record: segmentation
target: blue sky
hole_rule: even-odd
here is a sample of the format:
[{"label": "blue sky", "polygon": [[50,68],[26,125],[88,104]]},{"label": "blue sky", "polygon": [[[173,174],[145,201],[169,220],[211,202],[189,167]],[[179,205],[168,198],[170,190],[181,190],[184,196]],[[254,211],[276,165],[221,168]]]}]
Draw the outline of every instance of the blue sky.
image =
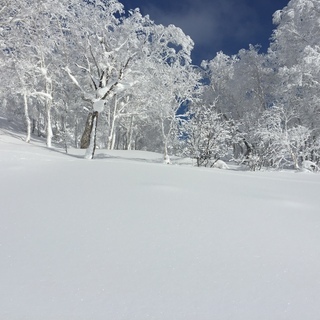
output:
[{"label": "blue sky", "polygon": [[126,10],[139,7],[143,15],[149,14],[152,20],[159,24],[173,24],[183,29],[183,31],[191,37],[195,43],[195,48],[193,54],[194,63],[198,64],[205,59],[212,59],[218,51],[222,51],[228,54],[234,54],[243,48],[247,49],[250,44],[259,44],[262,46],[261,51],[265,53],[269,44],[269,39],[274,28],[272,24],[272,15],[276,10],[281,9],[288,4],[289,0],[120,0],[125,6]]}]

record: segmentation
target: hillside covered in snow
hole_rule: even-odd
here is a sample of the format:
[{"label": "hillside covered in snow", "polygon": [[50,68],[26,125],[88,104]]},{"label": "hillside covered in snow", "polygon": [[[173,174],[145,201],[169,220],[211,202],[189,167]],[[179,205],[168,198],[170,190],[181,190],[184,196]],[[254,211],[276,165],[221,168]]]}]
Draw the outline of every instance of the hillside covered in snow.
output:
[{"label": "hillside covered in snow", "polygon": [[83,150],[70,149],[68,155],[60,148],[47,149],[42,141],[32,140],[30,144],[25,143],[20,135],[8,130],[0,130],[0,137],[0,302],[0,320],[148,320],[228,320],[318,320],[320,312],[320,174],[290,171],[282,172],[255,172],[201,168],[194,167],[180,159],[173,160],[173,165],[163,165],[162,155],[140,151],[115,151],[97,150],[95,160],[83,160]]}]

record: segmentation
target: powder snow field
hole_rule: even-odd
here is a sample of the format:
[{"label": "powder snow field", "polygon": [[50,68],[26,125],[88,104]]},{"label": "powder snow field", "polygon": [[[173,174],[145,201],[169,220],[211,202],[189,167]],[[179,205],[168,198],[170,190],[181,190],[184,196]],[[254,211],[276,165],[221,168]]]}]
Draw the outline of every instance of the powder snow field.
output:
[{"label": "powder snow field", "polygon": [[188,165],[164,165],[159,154],[154,153],[98,150],[96,160],[82,160],[84,150],[71,150],[69,155],[64,154],[62,149],[47,149],[42,142],[23,143],[19,135],[0,130],[0,320],[7,320],[210,320],[320,320],[320,174],[287,172],[252,172],[199,168]]}]

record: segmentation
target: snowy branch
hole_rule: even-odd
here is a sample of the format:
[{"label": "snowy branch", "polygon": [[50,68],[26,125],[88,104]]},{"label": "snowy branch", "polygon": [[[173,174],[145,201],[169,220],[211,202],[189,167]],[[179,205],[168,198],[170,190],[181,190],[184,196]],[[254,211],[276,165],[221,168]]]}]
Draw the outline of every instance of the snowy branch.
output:
[{"label": "snowy branch", "polygon": [[83,90],[76,79],[71,73],[71,70],[67,67],[63,68],[62,69],[67,72],[70,78],[75,85],[82,91],[83,91]]},{"label": "snowy branch", "polygon": [[111,85],[109,90],[106,91],[102,98],[104,100],[108,97],[111,92],[120,84],[120,82],[123,78],[125,70],[127,69],[130,62],[133,59],[134,55],[130,57],[129,57],[127,61],[121,70],[120,70],[118,78],[116,82]]},{"label": "snowy branch", "polygon": [[29,94],[31,95],[29,96],[35,96],[33,97],[38,96],[43,97],[50,100],[54,99],[51,97],[53,96],[49,94],[44,92],[33,92]]},{"label": "snowy branch", "polygon": [[78,88],[82,93],[82,98],[83,100],[92,102],[92,99],[85,96],[85,92],[79,84],[76,78],[71,74],[71,70],[67,67],[63,68],[61,68],[65,71],[66,71],[72,81]]}]

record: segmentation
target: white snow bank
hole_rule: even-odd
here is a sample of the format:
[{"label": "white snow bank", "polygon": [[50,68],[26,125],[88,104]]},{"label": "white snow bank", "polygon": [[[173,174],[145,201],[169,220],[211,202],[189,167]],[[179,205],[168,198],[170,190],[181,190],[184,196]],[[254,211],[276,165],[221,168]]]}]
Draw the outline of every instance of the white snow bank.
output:
[{"label": "white snow bank", "polygon": [[226,170],[229,169],[228,165],[222,160],[218,159],[220,160],[215,161],[213,165],[214,168],[222,169]]},{"label": "white snow bank", "polygon": [[302,169],[307,170],[313,172],[318,172],[319,170],[319,168],[316,163],[313,162],[308,160],[304,160],[306,161],[303,161],[302,165]]},{"label": "white snow bank", "polygon": [[320,312],[320,175],[286,172],[239,172],[180,166],[166,166],[156,161],[158,155],[150,153],[151,162],[136,152],[125,160],[124,153],[99,151],[100,156],[92,161],[83,160],[71,149],[71,155],[66,155],[58,150],[50,150],[33,143],[29,145],[11,137],[0,135],[0,257],[0,319],[65,320],[134,320],[158,319],[163,320],[228,320],[285,320],[318,320]]}]

